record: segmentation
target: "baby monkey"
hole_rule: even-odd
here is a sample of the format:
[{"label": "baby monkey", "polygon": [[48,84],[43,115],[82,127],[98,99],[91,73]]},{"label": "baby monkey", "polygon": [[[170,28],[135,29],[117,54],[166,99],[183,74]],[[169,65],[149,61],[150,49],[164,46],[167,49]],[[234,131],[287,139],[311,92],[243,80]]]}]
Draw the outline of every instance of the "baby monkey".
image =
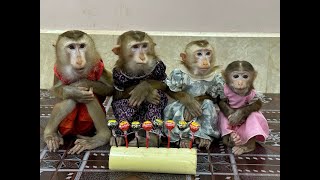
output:
[{"label": "baby monkey", "polygon": [[254,150],[256,141],[265,141],[269,133],[269,129],[267,121],[261,112],[259,111],[262,105],[262,101],[258,97],[253,85],[255,79],[257,75],[257,73],[251,63],[244,61],[234,61],[228,65],[223,73],[223,76],[226,82],[224,89],[225,98],[221,99],[219,103],[221,111],[219,114],[220,129],[224,144],[232,148],[232,152],[236,155],[240,155]]}]

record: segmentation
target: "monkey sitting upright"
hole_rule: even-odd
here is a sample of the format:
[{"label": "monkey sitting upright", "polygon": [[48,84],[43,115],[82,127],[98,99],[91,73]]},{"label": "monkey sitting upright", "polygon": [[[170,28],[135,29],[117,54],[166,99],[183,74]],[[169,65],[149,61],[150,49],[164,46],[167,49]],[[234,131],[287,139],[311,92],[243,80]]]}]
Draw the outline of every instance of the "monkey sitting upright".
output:
[{"label": "monkey sitting upright", "polygon": [[[221,75],[217,70],[219,66],[215,66],[215,52],[213,47],[205,40],[199,40],[197,41],[193,41],[186,45],[185,52],[181,53],[180,55],[182,59],[182,64],[181,68],[174,69],[170,74],[166,80],[166,83],[170,89],[175,92],[186,92],[191,94],[194,98],[204,96],[207,94],[213,98],[224,97],[223,90],[224,81]],[[209,99],[206,99],[199,102],[201,105],[202,112],[199,116],[193,117],[186,108],[180,101],[175,101],[167,106],[164,111],[165,120],[174,120],[177,124],[179,120],[183,120],[188,121],[192,120],[197,121],[200,125],[200,129],[195,133],[196,141],[200,148],[203,147],[209,148],[210,145],[214,138],[220,138],[220,134],[217,123],[218,121],[218,116],[213,101]],[[191,135],[190,131],[180,142],[179,147],[187,147],[189,143]],[[176,126],[172,131],[171,142],[177,142],[179,139],[179,130]],[[166,134],[169,132],[165,129]]]},{"label": "monkey sitting upright", "polygon": [[[111,96],[113,92],[112,77],[111,73],[106,70],[99,54],[96,49],[93,39],[87,34],[81,31],[75,30],[67,31],[59,35],[58,39],[55,46],[56,50],[56,62],[54,68],[54,85],[52,90],[55,96],[62,100],[55,104],[48,122],[44,131],[44,138],[49,150],[55,152],[63,142],[63,136],[77,136],[78,138],[75,142],[75,146],[68,151],[69,154],[79,153],[88,149],[92,149],[105,144],[109,141],[111,134],[105,118],[105,110],[102,104],[107,96]],[[95,132],[97,134],[90,138],[89,135]]]},{"label": "monkey sitting upright", "polygon": [[[161,82],[165,80],[166,76],[165,72],[166,68],[165,64],[156,56],[154,49],[155,44],[151,38],[147,33],[140,31],[127,31],[118,37],[117,46],[112,51],[120,57],[116,62],[115,66],[113,69],[113,78],[115,91],[116,91],[113,97],[112,106],[115,117],[118,121],[125,120],[131,122],[135,120],[140,121],[141,125],[146,120],[152,121],[158,118],[163,119],[163,112],[168,100],[166,95],[163,91],[156,88],[152,85],[152,81]],[[157,136],[150,132],[150,141],[149,146],[157,146]],[[139,144],[144,147],[145,144],[145,138],[140,137]],[[118,144],[124,144],[123,138],[119,137],[117,139]],[[136,141],[132,140],[129,144],[129,146],[137,146]],[[113,137],[110,141],[110,145],[115,145]],[[129,96],[124,96],[122,95],[129,91]],[[166,86],[162,86],[160,89],[166,88]],[[144,135],[143,131],[139,131]]]},{"label": "monkey sitting upright", "polygon": [[246,61],[234,61],[228,65],[223,73],[223,76],[226,82],[224,89],[225,99],[221,99],[219,103],[221,111],[219,114],[219,121],[223,142],[227,145],[233,147],[232,151],[235,155],[239,155],[255,150],[255,141],[265,141],[269,134],[269,129],[267,121],[263,115],[259,110],[261,108],[262,102],[258,97],[253,85],[253,83],[256,77],[257,73],[251,64]]}]

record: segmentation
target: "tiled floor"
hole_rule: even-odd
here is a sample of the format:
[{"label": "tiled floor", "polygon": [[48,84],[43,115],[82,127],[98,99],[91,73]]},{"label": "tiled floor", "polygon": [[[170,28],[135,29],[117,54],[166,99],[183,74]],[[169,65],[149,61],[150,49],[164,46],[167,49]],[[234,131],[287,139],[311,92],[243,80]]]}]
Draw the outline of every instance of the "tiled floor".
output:
[{"label": "tiled floor", "polygon": [[[265,94],[273,100],[263,105],[262,111],[268,121],[270,129],[270,136],[264,144],[258,144],[256,150],[250,153],[244,154],[240,156],[234,156],[229,149],[224,146],[221,141],[213,143],[210,149],[210,156],[205,150],[198,150],[197,169],[197,176],[185,175],[146,173],[114,172],[108,169],[108,155],[110,147],[106,146],[100,147],[94,150],[84,152],[78,155],[67,155],[66,152],[72,145],[74,139],[66,140],[64,146],[62,146],[58,152],[48,152],[47,148],[42,139],[43,131],[52,110],[53,106],[58,100],[46,90],[40,90],[40,179],[47,180],[109,180],[120,180],[124,179],[133,180],[149,180],[153,179],[160,180],[166,180],[170,179],[179,180],[191,179],[198,180],[218,180],[222,179],[237,180],[276,180],[280,179],[280,94]],[[107,111],[107,118],[113,118],[113,114],[110,107],[111,99],[107,98],[104,104]]]}]

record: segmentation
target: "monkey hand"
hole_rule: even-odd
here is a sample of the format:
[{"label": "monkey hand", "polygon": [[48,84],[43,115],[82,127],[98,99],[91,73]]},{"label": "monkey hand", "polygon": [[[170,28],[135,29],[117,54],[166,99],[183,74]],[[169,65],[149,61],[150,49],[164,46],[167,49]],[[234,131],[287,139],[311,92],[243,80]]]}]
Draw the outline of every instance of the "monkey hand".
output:
[{"label": "monkey hand", "polygon": [[74,142],[75,146],[71,148],[68,152],[68,154],[75,154],[75,153],[79,154],[83,151],[86,150],[90,150],[95,148],[101,146],[105,145],[107,143],[107,139],[104,137],[98,137],[97,135],[93,137],[89,137],[85,136],[77,135],[78,139]]},{"label": "monkey hand", "polygon": [[50,152],[56,152],[59,148],[59,146],[64,144],[63,138],[61,137],[56,133],[51,133],[49,134],[45,132],[44,137],[44,141],[45,141]]},{"label": "monkey hand", "polygon": [[229,125],[233,126],[242,125],[240,124],[244,123],[245,119],[243,114],[241,110],[237,109],[239,110],[236,110],[235,112],[228,116],[229,124]]},{"label": "monkey hand", "polygon": [[94,95],[92,89],[88,89],[87,87],[81,87],[67,86],[63,88],[63,98],[65,99],[69,99],[67,98],[73,99],[78,102],[81,103],[87,103],[93,100],[94,99]]},{"label": "monkey hand", "polygon": [[145,81],[143,81],[133,89],[129,94],[131,95],[129,99],[129,106],[134,107],[136,106],[139,107],[141,103],[145,100],[146,100],[147,96],[153,91],[153,89],[150,84]]},{"label": "monkey hand", "polygon": [[202,113],[201,104],[191,96],[186,93],[186,97],[182,99],[180,99],[180,101],[185,107],[186,108],[185,111],[187,110],[190,114],[193,117],[197,117],[202,115]]},{"label": "monkey hand", "polygon": [[184,112],[184,120],[187,122],[191,121],[194,117],[190,114],[188,110],[185,109]]},{"label": "monkey hand", "polygon": [[151,103],[156,105],[160,103],[160,96],[157,90],[158,89],[154,89],[151,93],[150,92],[146,98],[147,102]]}]

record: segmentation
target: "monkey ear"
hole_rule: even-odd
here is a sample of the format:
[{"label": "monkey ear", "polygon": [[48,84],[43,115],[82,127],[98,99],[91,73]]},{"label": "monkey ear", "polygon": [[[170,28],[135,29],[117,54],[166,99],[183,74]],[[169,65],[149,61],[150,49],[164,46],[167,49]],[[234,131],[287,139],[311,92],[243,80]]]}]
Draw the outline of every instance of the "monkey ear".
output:
[{"label": "monkey ear", "polygon": [[227,79],[225,70],[221,70],[221,74],[224,79],[226,80]]},{"label": "monkey ear", "polygon": [[182,58],[182,61],[186,61],[186,57],[187,59],[186,55],[187,57],[186,53],[180,53],[180,57]]},{"label": "monkey ear", "polygon": [[112,49],[112,50],[114,54],[119,55],[120,51],[120,46],[118,45],[116,46]]},{"label": "monkey ear", "polygon": [[257,76],[258,71],[257,73],[256,69],[253,73],[253,80],[255,80]]}]

